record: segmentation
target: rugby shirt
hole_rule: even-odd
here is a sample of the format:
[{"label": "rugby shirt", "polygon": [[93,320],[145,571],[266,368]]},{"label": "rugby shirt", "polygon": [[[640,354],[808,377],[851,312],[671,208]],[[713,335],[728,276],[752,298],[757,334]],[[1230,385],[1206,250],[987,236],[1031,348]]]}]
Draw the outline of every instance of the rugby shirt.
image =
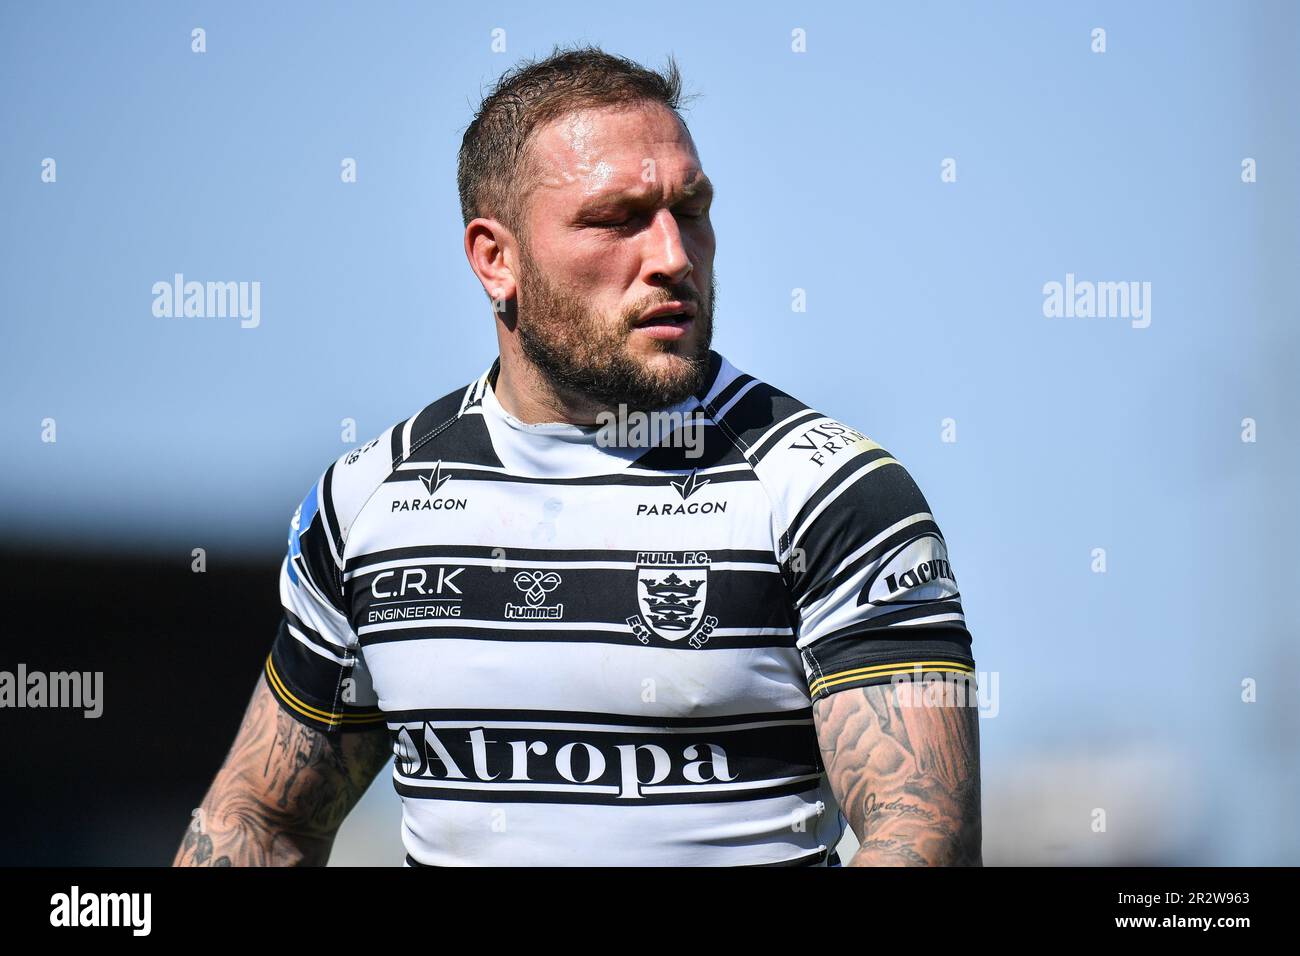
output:
[{"label": "rugby shirt", "polygon": [[923,673],[974,674],[971,641],[943,536],[923,495],[904,467],[864,433],[739,370],[713,350],[706,383],[696,395],[661,412],[661,428],[612,440],[608,427],[522,422],[503,410],[493,389],[500,363],[329,465],[293,516],[279,584],[284,613],[264,670],[276,698],[297,720],[330,734],[386,727],[394,750],[393,782],[402,800],[406,865],[830,865],[846,823],[820,761],[811,704],[827,694]]}]

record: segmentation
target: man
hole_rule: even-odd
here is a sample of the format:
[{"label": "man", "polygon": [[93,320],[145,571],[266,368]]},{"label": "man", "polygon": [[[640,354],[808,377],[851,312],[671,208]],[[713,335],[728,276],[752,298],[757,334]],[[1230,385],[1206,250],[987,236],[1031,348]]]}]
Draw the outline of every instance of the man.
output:
[{"label": "man", "polygon": [[973,674],[972,646],[941,533],[906,469],[864,435],[737,369],[711,347],[715,295],[711,187],[679,111],[680,81],[674,63],[661,75],[590,47],[557,53],[504,75],[465,134],[458,165],[467,258],[492,303],[500,354],[488,370],[329,466],[293,516],[280,585],[285,615],[237,738],[177,854],[178,865],[324,864],[340,823],[390,756],[402,801],[407,865],[838,865],[835,848],[847,821],[862,842],[853,865],[980,863],[977,712],[933,693]]}]

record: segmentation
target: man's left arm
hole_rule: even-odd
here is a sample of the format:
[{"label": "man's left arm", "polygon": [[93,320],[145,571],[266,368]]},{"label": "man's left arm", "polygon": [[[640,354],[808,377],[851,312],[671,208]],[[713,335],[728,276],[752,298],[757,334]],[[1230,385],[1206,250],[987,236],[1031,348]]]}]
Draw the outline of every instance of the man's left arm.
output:
[{"label": "man's left arm", "polygon": [[982,866],[978,724],[976,703],[954,703],[943,682],[921,682],[883,684],[840,690],[814,702],[813,711],[819,746],[833,792],[861,844],[850,866]]},{"label": "man's left arm", "polygon": [[[765,457],[760,463],[780,502],[779,556],[789,584],[820,751],[831,789],[862,846],[853,865],[981,865],[979,746],[972,643],[944,537],[922,492],[905,468],[884,448],[851,428],[854,441],[839,445],[828,443],[821,457],[808,458],[798,442]],[[847,426],[829,419],[818,424],[818,433],[843,434]]]}]

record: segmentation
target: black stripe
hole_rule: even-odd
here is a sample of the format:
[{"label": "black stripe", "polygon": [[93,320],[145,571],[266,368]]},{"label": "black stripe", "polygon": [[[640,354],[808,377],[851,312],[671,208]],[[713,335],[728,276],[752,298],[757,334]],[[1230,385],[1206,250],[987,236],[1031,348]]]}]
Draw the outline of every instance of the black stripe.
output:
[{"label": "black stripe", "polygon": [[[929,508],[915,508],[888,521],[883,518],[898,510],[898,501],[907,500],[906,489],[898,482],[890,482],[890,471],[902,472],[901,466],[884,465],[852,481],[836,501],[829,505],[816,520],[821,523],[830,514],[834,519],[837,510],[852,510],[851,527],[873,530],[871,535],[860,536],[859,544],[864,543],[875,533],[900,519]],[[893,457],[886,450],[880,448],[854,455],[827,477],[804,503],[788,526],[786,532],[791,538],[825,499],[834,495],[860,469],[876,460]],[[864,504],[873,506],[864,515],[859,508]],[[865,484],[884,485],[879,488],[866,489]]]},{"label": "black stripe", "polygon": [[446,421],[432,428],[418,440],[413,439],[408,462],[433,462],[452,455],[460,462],[491,467],[503,467],[503,463],[494,447],[484,417],[479,414],[465,414],[455,419]]},{"label": "black stripe", "polygon": [[[333,473],[336,465],[332,464],[326,469],[322,482],[322,499],[320,503],[321,511],[326,523],[326,529],[334,543],[334,553],[342,555],[344,551],[344,544],[334,505],[332,486]],[[334,575],[336,585],[341,589],[341,581],[337,581],[337,569]],[[330,564],[334,563],[333,554],[330,554]]]},{"label": "black stripe", "polygon": [[755,377],[746,373],[739,372],[721,391],[708,402],[700,401],[709,411],[710,415],[717,419],[716,410],[724,407],[740,391],[751,382],[755,381]]},{"label": "black stripe", "polygon": [[[826,417],[820,412],[813,410],[809,410],[797,416],[778,429],[773,430],[751,447],[747,457],[752,465],[756,465],[780,443],[787,435],[813,421],[821,420]],[[773,416],[775,421],[781,419]]]},{"label": "black stripe", "polygon": [[[832,849],[822,849],[787,860],[761,864],[742,864],[743,866],[758,867],[800,867],[830,865],[837,866],[841,865],[839,857],[836,851]],[[834,862],[827,863],[828,859]]]},{"label": "black stripe", "polygon": [[[525,792],[517,790],[507,792],[428,787],[414,787],[395,780],[394,789],[405,798],[477,803],[517,803],[628,806],[629,798],[615,794],[558,793],[550,791]],[[639,806],[656,806],[705,803],[744,803],[818,790],[821,784],[817,778],[805,781],[766,788],[729,792],[710,791],[695,793],[648,794],[636,799]]]},{"label": "black stripe", "polygon": [[842,629],[820,639],[802,650],[815,666],[809,668],[818,677],[856,668],[897,663],[911,663],[922,660],[952,660],[974,666],[971,634],[959,623],[948,622],[880,630],[858,626]]},{"label": "black stripe", "polygon": [[288,623],[300,630],[313,644],[326,651],[341,662],[347,652],[336,645],[325,640],[322,636],[303,621],[286,606],[282,606],[282,610]]},{"label": "black stripe", "polygon": [[[839,571],[824,578],[815,578],[811,570],[805,575],[791,574],[796,583],[797,599],[800,606],[805,608],[832,591],[867,567],[877,562],[883,555],[916,537],[926,534],[942,535],[936,523],[931,519],[924,519],[901,528],[895,533],[882,540],[877,546],[866,551]],[[818,566],[815,571],[832,572],[837,563]],[[788,557],[787,564],[791,563]]]},{"label": "black stripe", "polygon": [[[873,627],[884,628],[907,621],[941,614],[964,613],[958,595],[924,601],[899,601],[899,610],[872,617],[869,622]],[[959,623],[957,622],[935,622],[939,623]]]},{"label": "black stripe", "polygon": [[402,437],[406,420],[401,421],[392,428],[390,440],[390,452],[391,460],[390,471],[398,465],[402,459],[403,455]]},{"label": "black stripe", "polygon": [[[739,440],[751,462],[755,460],[753,444],[760,441],[773,424],[807,408],[805,404],[766,382],[758,382],[743,395],[726,413],[721,421]],[[817,415],[823,419],[828,416]]]},{"label": "black stripe", "polygon": [[[442,473],[451,475],[455,481],[484,481],[526,485],[589,486],[634,486],[664,488],[676,495],[670,483],[673,479],[679,479],[702,466],[687,465],[681,468],[664,470],[669,474],[645,475],[622,472],[599,475],[571,477],[537,477],[471,469],[457,469],[454,462],[443,464]],[[737,482],[753,482],[759,480],[751,471],[738,470],[700,475],[712,484],[722,485]],[[393,471],[384,482],[415,482],[425,470],[404,468]],[[686,449],[672,449],[673,455],[678,455]],[[415,455],[407,461],[416,461]],[[470,461],[465,464],[480,464]]]},{"label": "black stripe", "polygon": [[695,396],[698,401],[703,402],[716,382],[722,367],[722,357],[716,350],[710,350],[708,359],[709,367],[705,382],[700,389],[696,391]]}]

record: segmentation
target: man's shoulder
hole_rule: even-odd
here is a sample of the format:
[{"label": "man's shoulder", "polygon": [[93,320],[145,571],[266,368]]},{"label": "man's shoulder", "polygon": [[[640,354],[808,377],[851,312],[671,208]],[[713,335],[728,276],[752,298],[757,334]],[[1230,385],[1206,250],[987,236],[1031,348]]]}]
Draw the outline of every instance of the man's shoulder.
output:
[{"label": "man's shoulder", "polygon": [[350,528],[363,509],[366,503],[402,463],[413,458],[438,434],[480,401],[487,372],[472,381],[449,391],[409,416],[392,423],[380,433],[343,453],[325,468],[318,481],[317,493],[341,553]]},{"label": "man's shoulder", "polygon": [[703,404],[730,440],[738,446],[760,477],[780,484],[815,485],[821,477],[834,473],[851,460],[888,455],[857,422],[821,410],[767,380],[741,370],[722,357],[720,370]]}]

